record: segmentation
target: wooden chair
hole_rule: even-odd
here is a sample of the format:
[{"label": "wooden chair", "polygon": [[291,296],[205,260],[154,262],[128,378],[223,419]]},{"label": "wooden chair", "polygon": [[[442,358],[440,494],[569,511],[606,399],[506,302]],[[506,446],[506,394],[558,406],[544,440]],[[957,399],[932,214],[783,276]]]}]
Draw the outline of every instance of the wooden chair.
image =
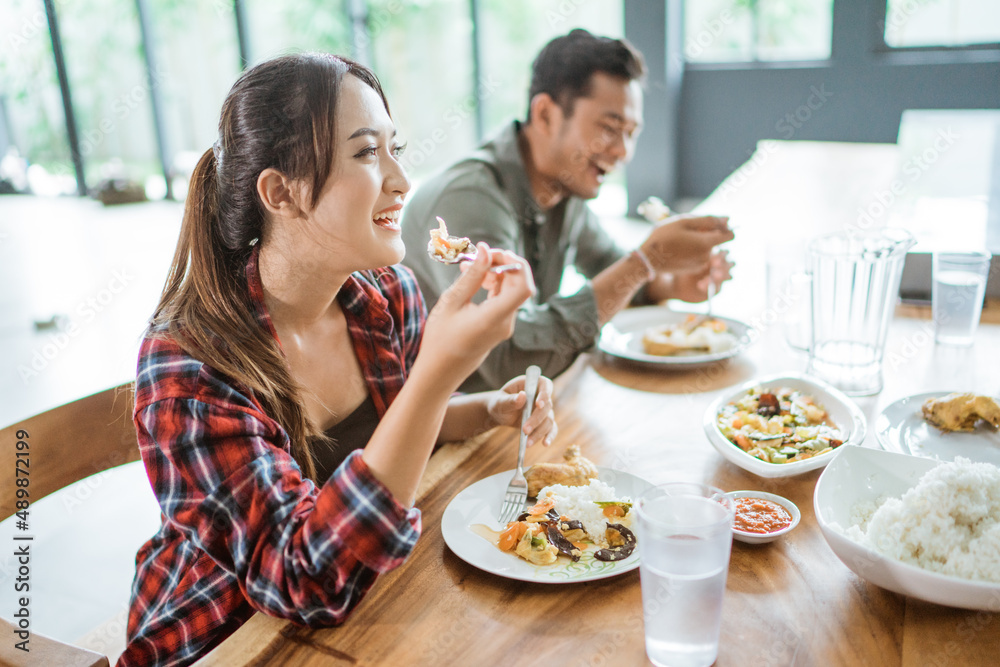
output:
[{"label": "wooden chair", "polygon": [[[85,477],[140,459],[131,415],[134,401],[131,384],[126,384],[63,405],[0,430],[0,442],[10,457],[0,473],[0,520],[7,519],[17,512],[17,488],[27,488],[30,504]],[[0,643],[0,665],[61,665],[86,667],[110,664],[106,656],[31,632],[31,653],[14,648],[17,625],[0,618],[0,634],[8,639]],[[29,480],[27,487],[18,486],[18,478]],[[25,456],[17,457],[20,452],[28,452]],[[15,463],[22,458],[28,463]],[[16,470],[18,466],[22,471],[19,476]]]}]

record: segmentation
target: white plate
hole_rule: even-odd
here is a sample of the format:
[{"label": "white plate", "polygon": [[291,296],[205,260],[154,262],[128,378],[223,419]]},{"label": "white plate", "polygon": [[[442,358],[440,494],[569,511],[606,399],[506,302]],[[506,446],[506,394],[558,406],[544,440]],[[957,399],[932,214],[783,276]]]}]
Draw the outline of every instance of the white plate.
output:
[{"label": "white plate", "polygon": [[736,345],[730,349],[713,353],[702,353],[666,356],[651,355],[644,352],[642,341],[643,334],[650,328],[683,323],[689,315],[698,313],[677,312],[662,306],[647,306],[622,310],[602,328],[597,347],[606,354],[633,361],[669,368],[688,369],[724,360],[739,354],[748,342],[750,327],[745,323],[729,318],[713,316],[726,324],[737,339]]},{"label": "white plate", "polygon": [[820,477],[814,492],[814,508],[817,522],[830,547],[845,565],[862,578],[876,585],[901,594],[944,605],[969,609],[1000,611],[1000,584],[969,580],[930,571],[884,556],[846,537],[841,531],[852,525],[851,512],[859,502],[874,502],[883,497],[898,497],[917,483],[922,475],[940,463],[931,459],[854,446],[839,448],[836,456]]},{"label": "white plate", "polygon": [[[588,548],[577,563],[561,556],[556,564],[549,566],[534,565],[511,553],[503,552],[485,538],[475,533],[472,526],[482,524],[493,530],[500,530],[497,518],[505,490],[514,472],[510,470],[481,480],[467,487],[454,497],[446,508],[442,518],[442,535],[449,548],[461,559],[473,566],[490,573],[516,580],[547,583],[569,583],[607,578],[633,570],[639,566],[639,550],[635,549],[631,556],[621,561],[605,562],[593,559],[594,548]],[[652,486],[649,482],[625,472],[598,466],[599,479],[614,488],[617,497],[629,497],[635,502],[641,494]]]},{"label": "white plate", "polygon": [[767,376],[751,380],[721,396],[710,405],[703,418],[703,426],[710,443],[724,458],[750,472],[766,478],[776,478],[796,475],[820,468],[828,464],[837,450],[801,461],[779,464],[766,462],[749,455],[726,438],[717,426],[717,416],[722,407],[746,394],[751,388],[759,386],[772,387],[788,387],[812,396],[828,413],[843,435],[843,445],[863,443],[866,431],[866,420],[860,408],[847,396],[829,384],[797,374]]},{"label": "white plate", "polygon": [[921,407],[926,399],[944,396],[951,392],[939,391],[914,395],[896,401],[886,407],[876,419],[874,428],[877,440],[886,450],[948,462],[959,456],[975,461],[1000,465],[1000,433],[982,423],[972,432],[943,432],[923,419]]}]

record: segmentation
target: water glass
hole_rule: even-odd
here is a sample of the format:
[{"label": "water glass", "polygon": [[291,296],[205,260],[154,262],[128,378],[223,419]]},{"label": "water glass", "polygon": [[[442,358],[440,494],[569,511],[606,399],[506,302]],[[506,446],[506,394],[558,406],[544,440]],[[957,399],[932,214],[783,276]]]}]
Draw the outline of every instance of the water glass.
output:
[{"label": "water glass", "polygon": [[937,252],[933,254],[932,265],[932,308],[936,343],[967,346],[972,344],[981,313],[992,254],[982,251],[966,252]]},{"label": "water glass", "polygon": [[712,664],[717,658],[723,597],[732,542],[733,500],[717,488],[695,483],[672,483],[654,487],[639,498],[637,508],[637,535],[640,553],[640,568],[646,651],[653,664],[662,667],[704,667]]}]

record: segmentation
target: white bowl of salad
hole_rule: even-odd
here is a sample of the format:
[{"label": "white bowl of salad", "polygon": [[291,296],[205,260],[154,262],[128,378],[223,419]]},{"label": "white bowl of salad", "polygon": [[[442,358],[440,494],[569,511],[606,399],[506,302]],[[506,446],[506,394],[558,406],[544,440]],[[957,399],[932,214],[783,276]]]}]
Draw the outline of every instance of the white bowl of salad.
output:
[{"label": "white bowl of salad", "polygon": [[824,467],[840,447],[846,444],[862,445],[866,431],[866,420],[860,408],[842,392],[823,382],[800,375],[790,374],[754,379],[720,396],[705,413],[703,426],[710,443],[727,460],[752,473],[765,478],[788,477]]}]

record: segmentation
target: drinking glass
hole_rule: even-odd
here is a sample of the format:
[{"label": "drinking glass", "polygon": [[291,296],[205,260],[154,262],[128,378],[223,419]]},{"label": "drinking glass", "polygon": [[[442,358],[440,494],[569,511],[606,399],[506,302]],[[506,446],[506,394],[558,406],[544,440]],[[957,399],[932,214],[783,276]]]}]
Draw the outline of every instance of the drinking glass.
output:
[{"label": "drinking glass", "polygon": [[934,252],[932,260],[932,308],[936,343],[967,346],[972,344],[981,313],[992,254],[982,251],[965,252]]},{"label": "drinking glass", "polygon": [[640,552],[640,568],[646,651],[651,661],[659,667],[704,667],[712,664],[717,658],[723,598],[732,540],[733,500],[717,488],[695,483],[671,483],[652,488],[639,498],[637,534]]}]

